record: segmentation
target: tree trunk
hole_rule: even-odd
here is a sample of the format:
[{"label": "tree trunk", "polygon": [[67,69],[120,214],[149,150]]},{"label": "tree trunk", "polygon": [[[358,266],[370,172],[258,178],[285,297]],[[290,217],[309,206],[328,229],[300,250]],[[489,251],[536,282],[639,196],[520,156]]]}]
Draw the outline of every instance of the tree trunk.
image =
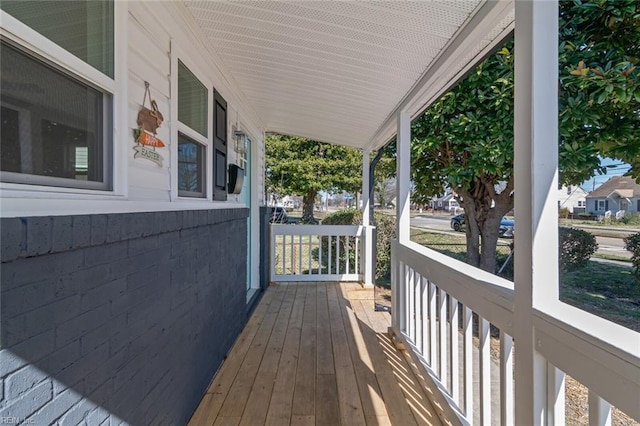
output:
[{"label": "tree trunk", "polygon": [[[477,222],[472,219],[476,217],[475,204],[472,202],[467,202],[463,201],[461,204],[465,210],[466,234],[466,262],[473,266],[478,267],[480,263],[480,231]],[[463,195],[463,200],[471,200],[469,193]]]},{"label": "tree trunk", "polygon": [[485,182],[478,179],[469,191],[460,191],[459,195],[463,198],[459,201],[465,210],[466,232],[467,247],[466,252],[466,262],[490,273],[496,273],[496,252],[500,223],[503,216],[513,208],[513,198],[510,193],[513,187],[512,179],[508,182],[504,191],[497,195],[489,179]]},{"label": "tree trunk", "polygon": [[488,214],[481,231],[482,239],[479,268],[483,270],[493,273],[496,271],[496,258],[499,229],[502,215],[498,215],[494,207]]},{"label": "tree trunk", "polygon": [[303,213],[301,221],[304,223],[318,223],[314,217],[314,208],[315,200],[317,193],[315,190],[309,189],[303,197]]}]

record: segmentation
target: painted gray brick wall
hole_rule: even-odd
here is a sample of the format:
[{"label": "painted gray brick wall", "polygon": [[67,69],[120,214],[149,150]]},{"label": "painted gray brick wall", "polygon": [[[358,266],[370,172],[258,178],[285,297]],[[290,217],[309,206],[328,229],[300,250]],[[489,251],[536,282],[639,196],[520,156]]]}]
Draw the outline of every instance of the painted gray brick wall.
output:
[{"label": "painted gray brick wall", "polygon": [[1,219],[1,257],[0,417],[36,425],[55,424],[117,425],[185,424],[196,407],[212,377],[246,321],[246,255],[247,209],[223,209],[217,210]]}]

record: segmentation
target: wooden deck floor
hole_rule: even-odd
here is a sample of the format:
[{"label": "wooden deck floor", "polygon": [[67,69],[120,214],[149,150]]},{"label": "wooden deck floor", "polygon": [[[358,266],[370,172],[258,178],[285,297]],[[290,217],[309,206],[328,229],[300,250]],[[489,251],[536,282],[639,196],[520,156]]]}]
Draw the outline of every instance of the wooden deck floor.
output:
[{"label": "wooden deck floor", "polygon": [[189,423],[193,426],[208,425],[385,425],[440,425],[440,421],[405,356],[394,348],[386,333],[390,320],[389,314],[373,310],[372,291],[355,284],[304,284],[275,285],[269,288],[214,379]]}]

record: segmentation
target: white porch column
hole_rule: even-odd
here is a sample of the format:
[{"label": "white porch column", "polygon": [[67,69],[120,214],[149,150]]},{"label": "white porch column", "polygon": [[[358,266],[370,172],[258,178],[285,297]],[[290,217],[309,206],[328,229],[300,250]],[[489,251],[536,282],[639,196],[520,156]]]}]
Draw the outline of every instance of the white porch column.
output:
[{"label": "white porch column", "polygon": [[[411,131],[409,114],[405,112],[399,112],[397,119],[397,148],[396,181],[396,236],[399,246],[410,241],[410,219],[409,214],[410,192],[410,143]],[[392,326],[396,333],[396,339],[400,341],[400,333],[404,325],[402,319],[407,307],[404,298],[403,290],[405,285],[406,275],[403,265],[397,264],[397,258],[392,255]]]},{"label": "white porch column", "polygon": [[364,228],[364,258],[362,264],[364,269],[363,274],[363,283],[364,287],[373,287],[373,256],[374,250],[373,246],[374,245],[370,214],[370,203],[371,203],[369,190],[371,177],[370,174],[370,149],[366,147],[363,151],[362,166],[362,220]]},{"label": "white porch column", "polygon": [[402,244],[410,241],[410,159],[411,125],[409,113],[401,112],[398,114],[397,143],[397,177],[396,182],[397,188],[396,219],[397,217],[396,229],[398,242]]},{"label": "white porch column", "polygon": [[515,156],[514,163],[515,185],[515,212],[518,228],[515,240],[515,316],[514,320],[515,356],[515,424],[539,425],[564,423],[561,411],[553,409],[558,396],[558,372],[536,350],[532,308],[545,309],[558,302],[558,240],[557,201],[553,198],[558,178],[558,9],[557,0],[546,1],[515,1]]}]

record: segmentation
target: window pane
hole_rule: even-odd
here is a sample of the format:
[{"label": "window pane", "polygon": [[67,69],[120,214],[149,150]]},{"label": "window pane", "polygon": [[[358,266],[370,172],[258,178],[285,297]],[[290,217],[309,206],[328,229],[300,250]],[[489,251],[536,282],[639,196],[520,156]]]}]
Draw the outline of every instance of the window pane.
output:
[{"label": "window pane", "polygon": [[178,66],[178,117],[179,121],[188,126],[207,138],[208,90],[183,63],[179,61]]},{"label": "window pane", "polygon": [[226,155],[221,152],[216,150],[215,163],[216,178],[215,179],[215,185],[220,188],[224,189],[226,185],[226,172],[227,174],[226,165]]},{"label": "window pane", "polygon": [[[105,144],[104,140],[105,100],[109,100],[107,95],[66,75],[7,44],[3,43],[0,55],[1,69],[1,87],[0,98],[2,106],[1,148],[2,152],[1,171],[65,179],[105,183]],[[3,173],[3,180],[25,182],[26,178],[13,178]],[[72,183],[70,186],[85,186]]]},{"label": "window pane", "polygon": [[226,144],[227,135],[226,118],[227,118],[226,113],[226,109],[221,106],[217,101],[216,104],[216,137],[224,144]]},{"label": "window pane", "polygon": [[113,13],[113,2],[100,0],[85,1],[81,0],[48,1],[3,0],[0,5],[3,10],[68,51],[113,79],[114,60]]},{"label": "window pane", "polygon": [[180,195],[195,196],[204,196],[204,146],[187,138],[183,135],[179,133],[178,154],[178,187]]}]

